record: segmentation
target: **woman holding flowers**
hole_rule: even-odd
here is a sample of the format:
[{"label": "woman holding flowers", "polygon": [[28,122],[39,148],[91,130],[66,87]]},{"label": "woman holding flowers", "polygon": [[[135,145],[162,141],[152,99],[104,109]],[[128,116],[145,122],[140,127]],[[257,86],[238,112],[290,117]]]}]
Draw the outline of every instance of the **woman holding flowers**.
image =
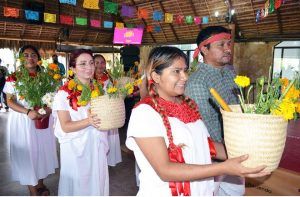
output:
[{"label": "woman holding flowers", "polygon": [[[121,152],[120,145],[119,133],[118,129],[113,129],[108,131],[108,137],[109,151],[107,156],[108,160],[108,165],[110,166],[114,166],[118,163],[122,162]],[[106,70],[106,61],[104,57],[99,54],[94,56],[95,68],[95,78],[98,82],[102,84],[104,90],[106,91],[107,87],[108,84],[111,83],[109,76]]]},{"label": "woman holding flowers", "polygon": [[159,47],[153,49],[150,53],[146,70],[146,74],[148,81],[148,85],[149,95],[140,101],[133,110],[131,115],[127,133],[126,145],[134,152],[137,163],[141,170],[140,177],[140,186],[138,195],[157,196],[186,195],[195,195],[199,196],[206,195],[213,196],[214,186],[214,176],[225,174],[250,177],[257,177],[265,175],[269,173],[263,171],[264,167],[248,168],[240,164],[247,159],[246,155],[236,158],[226,160],[225,162],[212,164],[211,160],[211,156],[215,158],[225,160],[226,156],[224,146],[220,143],[212,141],[199,113],[195,102],[184,95],[185,86],[187,81],[187,77],[188,63],[186,55],[180,50],[174,47]]},{"label": "woman holding flowers", "polygon": [[34,46],[27,45],[22,47],[20,51],[21,63],[23,63],[20,69],[7,78],[7,82],[4,88],[4,92],[7,94],[8,102],[7,100],[8,106],[13,110],[9,113],[8,122],[8,130],[10,154],[10,158],[12,170],[12,175],[13,179],[19,181],[21,185],[27,185],[30,193],[30,195],[50,195],[49,191],[43,183],[43,179],[47,177],[50,174],[55,173],[55,170],[58,166],[56,151],[55,140],[51,126],[47,129],[36,129],[33,120],[40,118],[44,118],[50,114],[50,110],[44,115],[39,114],[37,110],[32,109],[27,101],[22,97],[25,95],[20,95],[15,85],[22,77],[26,77],[26,72],[20,73],[22,69],[27,71],[27,77],[34,79],[41,70],[41,66],[38,66],[38,61],[40,60],[40,56],[37,50]]},{"label": "woman holding flowers", "polygon": [[80,49],[74,51],[71,55],[69,65],[74,74],[74,79],[71,79],[62,86],[54,98],[53,109],[53,114],[56,120],[55,127],[55,134],[59,141],[60,145],[61,167],[58,195],[84,195],[105,196],[109,195],[109,185],[107,159],[108,146],[107,137],[107,131],[101,131],[97,129],[101,123],[98,117],[90,113],[90,106],[89,101],[91,97],[100,95],[99,87],[93,79],[95,68],[92,52],[89,50]]}]

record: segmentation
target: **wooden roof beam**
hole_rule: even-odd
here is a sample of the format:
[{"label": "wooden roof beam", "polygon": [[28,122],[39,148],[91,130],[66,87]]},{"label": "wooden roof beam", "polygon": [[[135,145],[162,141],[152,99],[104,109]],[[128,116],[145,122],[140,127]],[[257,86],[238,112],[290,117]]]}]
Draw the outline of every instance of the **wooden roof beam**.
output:
[{"label": "wooden roof beam", "polygon": [[281,17],[281,13],[280,9],[275,9],[276,17],[277,15],[278,27],[279,33],[282,34],[283,32],[282,22]]},{"label": "wooden roof beam", "polygon": [[40,39],[42,31],[43,27],[44,26],[41,26],[39,32],[39,36],[38,36]]}]

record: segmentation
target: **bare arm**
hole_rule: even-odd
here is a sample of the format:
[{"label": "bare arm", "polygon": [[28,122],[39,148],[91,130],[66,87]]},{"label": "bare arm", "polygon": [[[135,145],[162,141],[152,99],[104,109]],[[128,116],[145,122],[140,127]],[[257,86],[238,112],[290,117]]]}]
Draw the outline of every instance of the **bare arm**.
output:
[{"label": "bare arm", "polygon": [[134,138],[137,144],[149,162],[160,178],[164,181],[179,181],[203,179],[204,178],[211,177],[223,174],[235,175],[243,177],[255,177],[264,176],[270,173],[262,172],[265,167],[263,166],[255,168],[249,168],[243,167],[240,163],[248,158],[247,156],[243,156],[225,161],[226,162],[221,163],[205,165],[183,164],[178,163],[170,162],[168,155],[167,148],[164,141],[163,137],[150,137],[146,138]]},{"label": "bare arm", "polygon": [[65,111],[59,110],[58,112],[57,110],[58,117],[63,131],[67,133],[71,132],[75,132],[79,130],[83,129],[89,126],[94,126],[95,128],[99,128],[100,123],[100,119],[95,115],[89,113],[87,118],[77,121],[72,121],[69,111]]},{"label": "bare arm", "polygon": [[8,106],[15,111],[20,113],[27,114],[29,118],[33,120],[36,119],[43,117],[38,113],[38,112],[34,110],[30,110],[28,114],[27,113],[29,109],[28,109],[21,105],[16,102],[16,100],[15,96],[11,94],[7,94],[7,99],[8,97],[7,102]]}]

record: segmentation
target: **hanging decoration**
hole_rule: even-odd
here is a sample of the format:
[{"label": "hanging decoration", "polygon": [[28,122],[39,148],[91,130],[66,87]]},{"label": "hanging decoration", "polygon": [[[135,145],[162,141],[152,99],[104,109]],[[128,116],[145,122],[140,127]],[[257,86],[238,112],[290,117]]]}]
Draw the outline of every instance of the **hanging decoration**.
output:
[{"label": "hanging decoration", "polygon": [[202,24],[208,24],[209,22],[209,17],[208,16],[204,16],[203,18],[202,16]]},{"label": "hanging decoration", "polygon": [[77,25],[86,26],[87,24],[87,18],[77,17],[75,18],[75,22]]},{"label": "hanging decoration", "polygon": [[275,9],[276,9],[280,8],[282,1],[283,0],[275,0]]},{"label": "hanging decoration", "polygon": [[103,27],[106,28],[113,28],[113,22],[111,21],[104,21]]},{"label": "hanging decoration", "polygon": [[194,18],[194,22],[196,25],[200,25],[201,23],[201,18],[199,16],[195,16]]},{"label": "hanging decoration", "polygon": [[134,28],[135,25],[131,23],[126,23],[126,27],[129,28]]},{"label": "hanging decoration", "polygon": [[133,18],[135,14],[135,8],[131,6],[127,6],[123,4],[121,10],[121,16],[127,16],[125,17]]},{"label": "hanging decoration", "polygon": [[8,7],[4,7],[4,16],[7,17],[18,18],[19,16],[19,9],[17,8]]},{"label": "hanging decoration", "polygon": [[182,15],[177,15],[175,19],[176,23],[180,25],[181,24],[183,24],[184,18],[184,16]]},{"label": "hanging decoration", "polygon": [[138,24],[140,25],[135,26],[140,29],[144,29],[145,27],[145,25],[143,24]]},{"label": "hanging decoration", "polygon": [[99,9],[99,0],[84,0],[83,5],[84,8],[89,9]]},{"label": "hanging decoration", "polygon": [[256,17],[255,20],[257,24],[260,20],[261,12],[261,11],[259,8],[256,12]]},{"label": "hanging decoration", "polygon": [[161,32],[161,28],[160,25],[155,25],[154,28],[154,32],[158,33]]},{"label": "hanging decoration", "polygon": [[153,14],[153,20],[156,21],[162,21],[163,15],[164,14],[160,11],[154,11]]},{"label": "hanging decoration", "polygon": [[117,15],[118,11],[118,4],[113,2],[108,1],[104,1],[104,13],[109,14],[113,14]]},{"label": "hanging decoration", "polygon": [[44,22],[49,23],[56,23],[56,14],[46,13],[45,11],[44,16]]},{"label": "hanging decoration", "polygon": [[274,12],[275,11],[275,7],[274,2],[275,4],[274,0],[270,0],[269,3],[269,12],[270,14]]},{"label": "hanging decoration", "polygon": [[76,6],[76,0],[59,0],[59,3],[64,4],[68,4]]},{"label": "hanging decoration", "polygon": [[267,17],[269,12],[269,0],[268,0],[265,2],[265,6],[264,17]]},{"label": "hanging decoration", "polygon": [[165,23],[172,23],[173,21],[173,14],[169,13],[165,13]]},{"label": "hanging decoration", "polygon": [[37,21],[39,20],[39,12],[30,10],[25,10],[25,16],[26,20],[30,20]]},{"label": "hanging decoration", "polygon": [[185,20],[186,24],[193,24],[194,19],[193,18],[193,17],[189,15],[190,16],[185,16]]},{"label": "hanging decoration", "polygon": [[138,8],[138,18],[141,19],[147,19],[148,17],[148,10],[143,8]]},{"label": "hanging decoration", "polygon": [[148,25],[146,28],[146,31],[149,32],[153,32],[153,26],[152,25]]},{"label": "hanging decoration", "polygon": [[64,15],[60,15],[60,23],[63,24],[69,25],[73,25],[73,17],[72,16]]},{"label": "hanging decoration", "polygon": [[93,27],[100,28],[101,25],[100,20],[92,19],[90,21],[90,26]]},{"label": "hanging decoration", "polygon": [[124,23],[120,22],[116,22],[116,23],[115,27],[118,28],[124,28]]}]

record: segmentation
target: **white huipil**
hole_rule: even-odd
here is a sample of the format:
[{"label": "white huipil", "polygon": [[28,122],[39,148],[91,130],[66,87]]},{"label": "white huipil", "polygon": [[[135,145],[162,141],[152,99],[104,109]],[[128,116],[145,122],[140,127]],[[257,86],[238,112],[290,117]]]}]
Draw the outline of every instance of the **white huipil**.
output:
[{"label": "white huipil", "polygon": [[102,195],[106,196],[109,195],[109,181],[107,159],[108,146],[107,137],[107,131],[100,131],[92,126],[89,126],[83,129],[73,132],[67,133],[62,130],[60,122],[57,116],[57,111],[68,111],[72,121],[78,121],[88,117],[88,113],[89,105],[80,107],[78,107],[77,111],[73,110],[69,104],[68,93],[62,90],[59,90],[54,99],[53,108],[53,115],[55,119],[55,135],[58,139],[60,144],[60,149],[61,167],[59,184],[58,195],[68,196],[77,195],[81,195],[86,196],[91,195],[98,196]]},{"label": "white huipil", "polygon": [[[12,173],[12,179],[20,182],[21,185],[37,185],[39,179],[45,179],[49,174],[53,174],[58,166],[55,138],[53,132],[53,119],[50,115],[49,128],[45,129],[36,129],[35,126],[34,121],[29,118],[26,114],[17,112],[11,109],[8,116],[7,129],[8,142],[10,155],[10,161]],[[13,81],[8,81],[5,85],[3,92],[15,95],[17,103],[29,109],[28,103],[24,100],[20,100]]]},{"label": "white huipil", "polygon": [[[166,130],[161,117],[151,106],[145,104],[141,104],[133,109],[130,119],[127,132],[126,146],[133,151],[138,165],[141,171],[139,175],[140,184],[138,196],[172,196],[169,186],[169,182],[162,181],[144,155],[135,141],[134,137],[163,137],[167,147],[168,147],[169,143]],[[168,117],[171,126],[174,144],[176,145],[180,144],[184,144],[182,151],[186,164],[211,164],[210,152],[207,138],[209,137],[207,129],[201,119],[187,124],[174,117]],[[208,178],[190,182],[191,195],[196,196],[212,196],[214,188],[214,179],[213,178]]]}]

